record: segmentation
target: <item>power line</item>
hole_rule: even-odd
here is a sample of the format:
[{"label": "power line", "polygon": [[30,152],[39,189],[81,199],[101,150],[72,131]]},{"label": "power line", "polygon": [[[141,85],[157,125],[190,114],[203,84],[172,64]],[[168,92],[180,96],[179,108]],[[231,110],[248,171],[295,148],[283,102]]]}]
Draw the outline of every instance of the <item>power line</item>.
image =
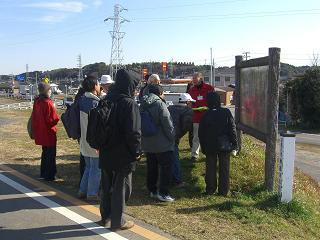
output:
[{"label": "power line", "polygon": [[[49,31],[40,30],[36,31],[28,31],[27,33],[23,33],[23,37],[28,36],[40,35],[43,37],[45,36],[43,35],[61,34],[62,32],[62,34],[66,32],[73,31],[77,29],[82,29],[86,27],[95,26],[95,25],[100,23],[101,25],[102,21],[101,20],[97,20],[97,16],[94,16],[94,17],[87,19],[86,20],[85,25],[84,22],[79,22],[71,24],[68,24],[68,28],[65,30],[61,32],[59,28],[54,29],[50,29]],[[0,37],[0,40],[2,40],[10,38],[21,37],[21,33],[17,33],[17,34],[2,36],[4,37]]]},{"label": "power line", "polygon": [[208,2],[198,3],[186,4],[172,5],[162,6],[154,7],[140,8],[130,9],[130,11],[136,11],[149,10],[162,9],[175,8],[192,7],[198,6],[211,5],[225,4],[239,2],[243,2],[248,1],[250,0],[232,0],[230,1],[224,1]]},{"label": "power line", "polygon": [[62,37],[60,36],[68,37],[72,37],[81,34],[89,32],[94,30],[101,29],[103,28],[99,26],[100,27],[93,27],[83,28],[76,31],[72,31],[61,33],[53,34],[46,38],[42,37],[43,36],[34,39],[30,39],[26,41],[18,42],[6,45],[6,47],[17,47],[15,46],[30,44],[38,42],[46,42],[49,40],[60,38]]},{"label": "power line", "polygon": [[320,14],[320,9],[305,9],[303,10],[297,10],[279,11],[257,12],[234,13],[226,14],[205,15],[185,16],[174,17],[154,18],[139,18],[133,19],[133,21],[138,22],[153,22],[172,21],[176,21],[197,20],[201,20],[205,18],[207,20],[225,19],[228,18],[240,18],[261,17],[281,16],[292,15],[316,15]]}]

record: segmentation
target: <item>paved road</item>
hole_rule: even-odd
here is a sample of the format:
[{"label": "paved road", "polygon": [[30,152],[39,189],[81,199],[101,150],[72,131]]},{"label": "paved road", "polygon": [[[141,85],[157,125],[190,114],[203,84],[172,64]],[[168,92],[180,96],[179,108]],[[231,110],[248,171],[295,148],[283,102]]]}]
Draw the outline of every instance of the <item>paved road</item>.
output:
[{"label": "paved road", "polygon": [[117,240],[123,240],[130,239],[134,240],[157,239],[161,240],[174,239],[170,236],[153,227],[137,221],[138,225],[130,231],[121,231],[116,233],[112,232],[107,228],[101,227],[97,223],[101,218],[97,215],[98,207],[86,204],[82,205],[72,204],[69,199],[73,198],[58,191],[46,190],[44,189],[46,185],[40,182],[38,186],[29,182],[38,182],[27,177],[24,179],[13,171],[7,170],[4,165],[0,165],[0,240],[7,240],[17,239],[30,240],[34,240],[55,239],[59,240],[66,239],[83,240],[87,239],[98,240],[102,239]]},{"label": "paved road", "polygon": [[320,134],[314,134],[300,133],[296,132],[295,135],[296,133],[296,142],[299,143],[309,144],[314,145],[319,145],[320,147]]},{"label": "paved road", "polygon": [[318,154],[308,151],[302,150],[298,150],[297,149],[296,154],[295,166],[300,169],[305,173],[311,177],[320,184],[320,154]]}]

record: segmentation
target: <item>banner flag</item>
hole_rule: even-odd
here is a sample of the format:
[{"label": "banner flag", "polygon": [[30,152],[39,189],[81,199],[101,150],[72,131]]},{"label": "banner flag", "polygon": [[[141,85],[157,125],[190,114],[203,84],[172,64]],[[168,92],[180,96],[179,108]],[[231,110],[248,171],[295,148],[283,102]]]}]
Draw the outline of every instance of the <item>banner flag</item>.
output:
[{"label": "banner flag", "polygon": [[25,81],[25,74],[19,74],[21,75],[17,75],[16,78],[17,81]]}]

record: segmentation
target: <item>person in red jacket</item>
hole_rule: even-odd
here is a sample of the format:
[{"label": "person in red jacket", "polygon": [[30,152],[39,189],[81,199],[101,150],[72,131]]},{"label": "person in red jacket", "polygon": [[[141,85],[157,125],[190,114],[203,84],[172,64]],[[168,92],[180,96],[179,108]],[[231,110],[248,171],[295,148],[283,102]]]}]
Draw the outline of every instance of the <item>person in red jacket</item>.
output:
[{"label": "person in red jacket", "polygon": [[32,115],[32,130],[34,139],[36,145],[41,145],[42,147],[41,163],[40,172],[40,178],[48,181],[52,181],[55,179],[56,169],[56,146],[57,140],[56,133],[57,131],[56,126],[59,120],[59,117],[51,99],[50,98],[51,92],[51,88],[49,84],[44,83],[40,83],[38,86],[39,96],[35,98]]},{"label": "person in red jacket", "polygon": [[196,101],[192,103],[193,115],[193,131],[192,152],[191,159],[194,163],[195,162],[199,156],[200,146],[198,134],[199,123],[200,123],[202,117],[207,109],[206,96],[208,92],[210,92],[214,91],[214,88],[210,85],[205,83],[203,77],[204,76],[200,73],[194,73],[192,80],[193,86],[187,92],[191,95],[192,99],[196,100]]}]

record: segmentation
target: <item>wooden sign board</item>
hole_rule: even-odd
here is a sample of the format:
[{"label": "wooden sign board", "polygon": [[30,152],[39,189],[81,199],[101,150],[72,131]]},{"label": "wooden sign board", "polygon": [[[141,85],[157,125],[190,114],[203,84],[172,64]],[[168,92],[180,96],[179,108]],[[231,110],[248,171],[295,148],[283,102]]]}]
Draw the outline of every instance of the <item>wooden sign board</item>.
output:
[{"label": "wooden sign board", "polygon": [[[235,110],[235,118],[239,137],[242,131],[266,143],[265,176],[265,184],[268,190],[273,190],[274,178],[274,173],[276,157],[276,147],[278,127],[279,84],[280,64],[280,48],[269,48],[269,56],[243,61],[241,56],[236,56],[235,74],[236,78],[236,88],[235,101],[236,105]],[[239,141],[241,145],[241,136]]]}]

